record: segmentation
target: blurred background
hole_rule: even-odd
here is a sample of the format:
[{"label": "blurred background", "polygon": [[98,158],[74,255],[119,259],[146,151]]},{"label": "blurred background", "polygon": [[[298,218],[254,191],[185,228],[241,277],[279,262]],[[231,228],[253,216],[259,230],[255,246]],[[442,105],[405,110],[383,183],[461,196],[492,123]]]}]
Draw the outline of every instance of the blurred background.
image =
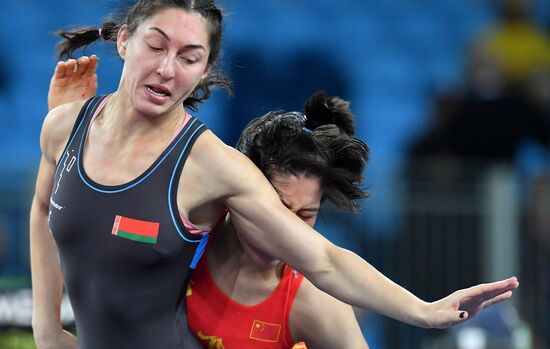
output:
[{"label": "blurred background", "polygon": [[[371,348],[550,349],[550,1],[546,0],[220,0],[226,12],[224,53],[219,67],[233,79],[236,95],[230,99],[220,90],[195,113],[228,144],[234,144],[244,125],[252,118],[274,109],[302,110],[304,101],[318,89],[349,100],[357,119],[358,135],[371,146],[372,157],[365,174],[365,184],[372,194],[357,215],[345,215],[325,206],[317,228],[338,244],[360,254],[389,277],[425,300],[436,300],[459,288],[516,275],[522,284],[512,300],[484,312],[475,319],[451,330],[427,330],[414,328],[372,313],[356,312]],[[28,238],[28,216],[40,154],[39,136],[42,121],[47,112],[47,88],[56,62],[54,30],[84,25],[99,25],[102,18],[132,1],[96,0],[3,1],[0,13],[0,255],[0,348],[33,348],[30,326],[31,307]],[[108,93],[116,89],[122,65],[113,48],[100,44],[87,50],[100,56],[98,93]],[[69,327],[73,315],[65,302],[61,316]]]}]

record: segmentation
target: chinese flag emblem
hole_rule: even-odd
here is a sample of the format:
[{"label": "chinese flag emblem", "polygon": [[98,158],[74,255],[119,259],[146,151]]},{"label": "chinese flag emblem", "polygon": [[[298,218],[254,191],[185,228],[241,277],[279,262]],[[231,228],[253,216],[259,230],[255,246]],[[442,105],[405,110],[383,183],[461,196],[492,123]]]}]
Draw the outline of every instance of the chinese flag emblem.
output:
[{"label": "chinese flag emblem", "polygon": [[281,329],[281,324],[274,324],[261,321],[257,320],[254,320],[252,326],[249,338],[261,341],[270,342],[276,342],[278,341]]}]

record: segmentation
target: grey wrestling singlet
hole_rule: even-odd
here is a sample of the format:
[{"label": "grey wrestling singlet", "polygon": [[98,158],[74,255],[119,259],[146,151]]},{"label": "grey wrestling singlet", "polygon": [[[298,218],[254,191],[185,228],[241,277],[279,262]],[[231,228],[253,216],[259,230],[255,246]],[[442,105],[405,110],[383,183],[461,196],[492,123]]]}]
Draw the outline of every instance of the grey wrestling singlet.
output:
[{"label": "grey wrestling singlet", "polygon": [[189,267],[194,267],[206,244],[207,235],[192,235],[185,227],[178,213],[176,197],[180,174],[194,142],[208,128],[193,116],[153,164],[139,177],[124,185],[104,186],[96,183],[87,176],[83,169],[82,156],[89,127],[94,114],[107,96],[98,96],[87,101],[80,113],[63,154],[56,168],[49,213],[50,228],[59,250],[65,285],[75,314],[77,337],[81,349],[179,349],[184,348],[183,326],[187,326],[184,310],[186,284]]}]

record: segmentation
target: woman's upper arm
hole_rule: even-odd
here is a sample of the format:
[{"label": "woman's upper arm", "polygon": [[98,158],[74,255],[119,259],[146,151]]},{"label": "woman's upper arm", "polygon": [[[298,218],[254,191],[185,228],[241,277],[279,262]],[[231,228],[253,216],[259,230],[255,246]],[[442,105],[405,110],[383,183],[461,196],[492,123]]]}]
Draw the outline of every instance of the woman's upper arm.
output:
[{"label": "woman's upper arm", "polygon": [[240,153],[233,149],[228,147],[223,155],[219,157],[219,162],[224,164],[216,173],[223,173],[223,178],[219,178],[223,183],[225,194],[224,202],[230,212],[232,221],[238,230],[239,236],[243,242],[270,256],[283,261],[306,275],[319,272],[329,268],[328,264],[327,248],[330,244],[327,240],[300,219],[283,205],[278,195],[269,182],[250,160]]},{"label": "woman's upper arm", "polygon": [[316,288],[306,279],[304,279],[291,310],[289,320],[290,327],[292,334],[297,341],[304,341],[310,348],[330,348],[353,349],[368,349],[368,346],[357,321],[352,307],[327,294]]},{"label": "woman's upper arm", "polygon": [[35,190],[34,201],[40,206],[36,207],[42,214],[47,214],[48,209],[49,205],[49,200],[52,190],[55,167],[55,164],[53,163],[43,156],[42,156],[39,167],[36,181]]},{"label": "woman's upper arm", "polygon": [[48,206],[53,182],[55,167],[68,140],[76,118],[81,107],[84,102],[79,102],[61,106],[50,111],[44,120],[41,131],[40,138],[40,145],[42,154],[36,182],[35,195],[36,198],[42,206]]}]

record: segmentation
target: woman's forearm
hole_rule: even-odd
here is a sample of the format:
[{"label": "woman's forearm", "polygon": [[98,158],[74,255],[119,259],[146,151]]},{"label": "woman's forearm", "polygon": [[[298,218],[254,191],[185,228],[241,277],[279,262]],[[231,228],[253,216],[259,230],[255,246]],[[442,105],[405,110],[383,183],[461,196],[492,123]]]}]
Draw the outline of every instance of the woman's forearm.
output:
[{"label": "woman's forearm", "polygon": [[37,342],[61,330],[60,310],[63,286],[62,277],[58,253],[53,238],[48,229],[48,216],[47,208],[35,197],[33,200],[30,217],[30,243],[33,307],[33,315],[32,322],[33,330]]},{"label": "woman's forearm", "polygon": [[324,271],[320,270],[311,275],[306,275],[317,287],[347,303],[375,312],[415,326],[427,327],[426,314],[428,304],[420,299],[404,288],[392,281],[363,259],[354,253],[329,243],[327,255],[329,259],[328,266]]}]

